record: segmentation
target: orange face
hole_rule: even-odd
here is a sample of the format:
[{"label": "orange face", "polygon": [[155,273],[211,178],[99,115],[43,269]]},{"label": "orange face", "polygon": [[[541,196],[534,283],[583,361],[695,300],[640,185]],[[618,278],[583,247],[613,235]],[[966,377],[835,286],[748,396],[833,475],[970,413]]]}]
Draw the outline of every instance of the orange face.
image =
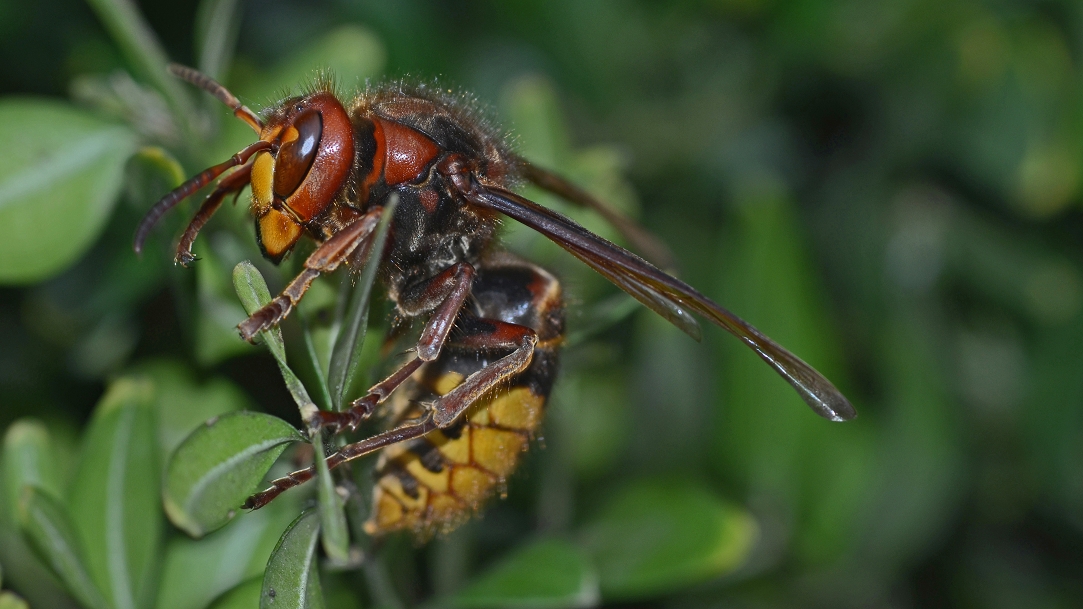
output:
[{"label": "orange face", "polygon": [[257,153],[251,175],[252,203],[251,210],[256,219],[257,238],[265,256],[276,263],[292,249],[308,224],[326,210],[346,182],[354,156],[354,139],[351,124],[341,103],[330,93],[322,92],[291,100],[283,104],[261,130],[260,139],[272,144],[271,149]]}]

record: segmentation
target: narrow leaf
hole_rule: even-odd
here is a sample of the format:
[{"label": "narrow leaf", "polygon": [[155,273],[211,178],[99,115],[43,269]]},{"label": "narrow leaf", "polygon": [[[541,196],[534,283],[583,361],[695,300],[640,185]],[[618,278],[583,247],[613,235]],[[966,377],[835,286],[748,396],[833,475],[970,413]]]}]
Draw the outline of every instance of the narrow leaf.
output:
[{"label": "narrow leaf", "polygon": [[79,508],[71,513],[73,524],[85,551],[91,575],[112,606],[122,609],[149,605],[162,531],[162,520],[159,494],[160,482],[156,425],[153,407],[153,385],[148,381],[123,378],[112,384],[96,408],[84,441],[83,450],[68,497],[69,504]]},{"label": "narrow leaf", "polygon": [[[752,497],[770,496],[794,509],[792,552],[799,564],[826,568],[847,556],[864,532],[860,515],[881,486],[890,484],[870,451],[884,448],[870,423],[859,421],[839,426],[826,426],[806,412],[790,387],[735,341],[717,341],[721,373],[715,377],[718,391],[710,457],[716,470]],[[845,342],[833,333],[832,315],[828,315],[826,291],[805,240],[807,230],[793,200],[780,188],[759,186],[740,189],[747,194],[735,200],[733,230],[718,242],[726,244],[713,266],[722,270],[723,302],[842,386],[846,385],[839,346]],[[893,321],[885,311],[877,330],[891,330]],[[903,471],[915,476],[918,463],[907,463]],[[934,377],[927,378],[929,390],[937,384]],[[883,395],[890,395],[887,383]]]},{"label": "narrow leaf", "polygon": [[255,491],[272,465],[289,443],[304,440],[299,432],[285,421],[269,415],[251,412],[239,412],[221,416],[196,429],[175,451],[167,468],[164,489],[165,512],[174,524],[194,537],[199,537],[224,525],[235,516],[245,499]]},{"label": "narrow leaf", "polygon": [[343,317],[338,324],[339,330],[336,336],[329,364],[328,378],[329,388],[336,410],[342,410],[344,398],[358,372],[367,324],[367,318],[372,287],[380,264],[390,222],[398,202],[398,194],[392,194],[377,226],[368,258]]},{"label": "narrow leaf", "polygon": [[2,473],[4,500],[8,507],[8,513],[15,513],[24,487],[35,486],[57,496],[61,495],[60,481],[57,465],[54,461],[48,431],[42,423],[33,419],[20,419],[10,425],[4,435],[2,453]]},{"label": "narrow leaf", "polygon": [[342,497],[336,491],[334,480],[324,458],[319,458],[323,453],[321,434],[316,434],[313,441],[318,478],[318,494],[320,521],[322,529],[321,539],[324,550],[330,560],[334,563],[345,566],[349,561],[349,535]]},{"label": "narrow leaf", "polygon": [[642,482],[625,489],[614,497],[599,517],[585,527],[580,536],[582,545],[594,559],[599,571],[602,594],[606,601],[638,599],[662,594],[730,572],[745,560],[757,536],[757,524],[746,512],[722,502],[706,489],[691,483],[658,484]]},{"label": "narrow leaf", "polygon": [[537,541],[519,549],[500,561],[450,600],[449,605],[461,609],[485,609],[489,608],[526,609],[593,607],[600,602],[598,579],[592,567],[579,549],[566,541],[550,539]]},{"label": "narrow leaf", "polygon": [[47,493],[34,487],[25,487],[20,501],[19,521],[23,534],[31,546],[64,584],[70,594],[86,607],[94,609],[105,609],[107,605],[105,598],[94,582],[88,570],[84,554],[68,514],[62,505]]},{"label": "narrow leaf", "polygon": [[[242,261],[235,266],[233,273],[233,282],[238,295],[246,311],[250,315],[272,301],[265,281],[258,269],[248,261]],[[261,336],[277,362],[289,391],[301,410],[302,417],[307,420],[306,410],[317,408],[301,382],[288,366],[281,331],[278,327],[260,332]]]},{"label": "narrow leaf", "polygon": [[221,79],[223,73],[232,59],[240,23],[240,8],[238,0],[203,0],[199,5],[196,17],[196,32],[195,36],[198,60],[197,65],[200,71],[216,79]]},{"label": "narrow leaf", "polygon": [[[233,279],[234,287],[246,313],[250,315],[270,302],[271,296],[265,280],[260,272],[251,262],[246,260],[239,263],[233,269]],[[260,335],[263,339],[276,360],[285,361],[285,354],[281,331],[277,328],[263,331]]]},{"label": "narrow leaf", "polygon": [[191,101],[177,80],[170,77],[165,68],[168,61],[166,52],[132,0],[87,0],[89,4],[131,64],[139,69],[143,78],[152,83],[164,94],[180,123],[186,127],[190,127],[192,116]]},{"label": "narrow leaf", "polygon": [[139,149],[128,161],[125,170],[125,190],[127,198],[141,204],[156,200],[185,181],[187,176],[182,165],[170,152],[158,146],[146,146]]},{"label": "narrow leaf", "polygon": [[324,606],[323,598],[316,563],[316,552],[320,526],[320,522],[315,510],[308,510],[300,515],[283,534],[271,556],[264,576],[260,602],[261,609],[287,608],[292,609],[318,609]]},{"label": "narrow leaf", "polygon": [[0,101],[0,150],[4,150],[4,161],[0,166],[0,226],[4,226],[5,236],[0,242],[0,283],[28,283],[52,276],[76,261],[100,234],[118,196],[122,183],[125,163],[135,147],[135,137],[127,127],[104,121],[66,104],[46,99],[8,99]]},{"label": "narrow leaf", "polygon": [[[326,376],[326,367],[321,364],[320,354],[317,350],[315,333],[321,330],[313,328],[312,324],[306,316],[302,316],[304,344],[305,348],[304,353],[307,358],[307,363],[315,377],[316,389],[316,396],[320,400],[319,404],[321,408],[331,409],[333,402],[328,387],[328,382]],[[323,352],[325,356],[324,361],[330,360],[326,348]],[[322,332],[326,335],[330,328],[323,328]]]},{"label": "narrow leaf", "polygon": [[262,578],[269,557],[284,530],[299,513],[299,496],[286,495],[259,510],[247,514],[224,528],[197,540],[184,536],[175,536],[167,543],[155,609],[204,609],[215,599],[245,581],[256,578],[256,586],[253,599],[246,607],[257,607]]}]

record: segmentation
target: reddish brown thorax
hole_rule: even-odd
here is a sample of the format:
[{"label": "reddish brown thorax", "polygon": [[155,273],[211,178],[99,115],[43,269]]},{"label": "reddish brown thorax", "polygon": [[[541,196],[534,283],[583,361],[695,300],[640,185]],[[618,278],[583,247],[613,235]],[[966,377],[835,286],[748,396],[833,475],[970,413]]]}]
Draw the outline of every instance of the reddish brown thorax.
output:
[{"label": "reddish brown thorax", "polygon": [[394,122],[374,118],[377,149],[377,157],[384,156],[384,169],[383,176],[386,184],[391,186],[413,181],[421,177],[438,154],[440,150],[429,137],[414,129]]}]

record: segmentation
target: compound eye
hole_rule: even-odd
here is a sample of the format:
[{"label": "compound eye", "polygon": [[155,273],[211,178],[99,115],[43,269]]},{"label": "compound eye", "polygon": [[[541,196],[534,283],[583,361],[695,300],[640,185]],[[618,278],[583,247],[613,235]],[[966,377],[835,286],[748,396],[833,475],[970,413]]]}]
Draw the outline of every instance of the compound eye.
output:
[{"label": "compound eye", "polygon": [[275,164],[273,189],[276,196],[286,199],[299,187],[312,165],[317,152],[322,133],[322,118],[319,112],[311,110],[300,115],[283,133],[280,147]]}]

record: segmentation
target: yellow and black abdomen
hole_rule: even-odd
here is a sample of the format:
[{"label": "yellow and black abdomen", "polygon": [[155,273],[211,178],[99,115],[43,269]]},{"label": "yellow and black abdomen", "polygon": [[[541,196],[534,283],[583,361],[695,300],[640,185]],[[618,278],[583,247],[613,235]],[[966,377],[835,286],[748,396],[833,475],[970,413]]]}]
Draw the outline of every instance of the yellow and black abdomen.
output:
[{"label": "yellow and black abdomen", "polygon": [[434,431],[415,441],[384,448],[377,466],[372,513],[365,530],[373,536],[399,530],[410,530],[420,537],[452,530],[470,517],[511,475],[541,422],[547,400],[556,377],[559,349],[564,333],[564,312],[560,286],[552,275],[538,267],[507,255],[480,265],[472,289],[471,300],[465,308],[449,341],[438,359],[420,368],[395,401],[394,423],[421,416],[425,404],[447,394],[470,375],[509,352],[486,352],[456,347],[455,338],[490,319],[527,326],[539,335],[531,362],[526,369],[470,406],[465,415],[450,428]]}]

